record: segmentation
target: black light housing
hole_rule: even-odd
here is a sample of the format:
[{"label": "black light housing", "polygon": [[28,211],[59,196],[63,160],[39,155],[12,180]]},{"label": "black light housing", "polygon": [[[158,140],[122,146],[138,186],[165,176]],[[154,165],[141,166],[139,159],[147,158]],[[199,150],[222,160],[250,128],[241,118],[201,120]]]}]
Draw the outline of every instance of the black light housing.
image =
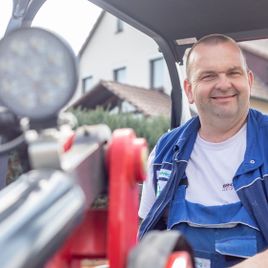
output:
[{"label": "black light housing", "polygon": [[72,50],[66,42],[54,34],[43,29],[26,27],[12,32],[4,37],[0,42],[0,99],[2,103],[19,117],[26,117],[36,122],[49,120],[56,117],[59,112],[70,100],[75,92],[78,80],[78,75],[76,59]]}]

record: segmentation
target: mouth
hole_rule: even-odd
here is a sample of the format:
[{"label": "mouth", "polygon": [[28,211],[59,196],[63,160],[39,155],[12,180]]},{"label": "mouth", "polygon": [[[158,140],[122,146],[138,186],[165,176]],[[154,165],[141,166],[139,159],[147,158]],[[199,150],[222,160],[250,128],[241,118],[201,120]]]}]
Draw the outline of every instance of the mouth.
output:
[{"label": "mouth", "polygon": [[210,97],[214,100],[219,101],[227,101],[231,100],[237,96],[237,94],[231,94],[233,95],[228,95],[220,96],[222,95],[218,96],[214,96]]}]

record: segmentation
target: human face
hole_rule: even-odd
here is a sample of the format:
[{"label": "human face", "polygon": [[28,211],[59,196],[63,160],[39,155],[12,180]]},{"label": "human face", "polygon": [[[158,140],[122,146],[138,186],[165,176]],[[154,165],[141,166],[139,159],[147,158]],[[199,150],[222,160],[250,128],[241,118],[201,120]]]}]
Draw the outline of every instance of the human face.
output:
[{"label": "human face", "polygon": [[201,120],[205,120],[230,118],[235,120],[244,117],[248,114],[250,93],[253,80],[253,75],[251,71],[248,71],[243,57],[238,47],[233,42],[223,42],[225,43],[211,44],[199,44],[192,53],[189,64],[190,64],[190,77],[185,81],[184,85],[186,94],[190,103],[195,103]]}]

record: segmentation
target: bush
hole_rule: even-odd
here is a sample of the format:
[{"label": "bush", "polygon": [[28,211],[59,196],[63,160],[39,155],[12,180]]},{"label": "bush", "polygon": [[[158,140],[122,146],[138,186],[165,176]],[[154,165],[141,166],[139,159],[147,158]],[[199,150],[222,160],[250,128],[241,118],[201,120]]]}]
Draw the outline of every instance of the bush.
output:
[{"label": "bush", "polygon": [[112,114],[100,107],[95,110],[87,110],[79,108],[71,110],[71,111],[76,117],[78,121],[78,126],[89,124],[88,125],[100,124],[101,123],[108,125],[112,131],[119,128],[132,128],[135,132],[138,137],[143,137],[148,141],[149,151],[153,148],[156,142],[161,135],[168,130],[169,126],[169,119],[165,117],[143,117],[139,115],[133,114],[128,114],[122,113],[116,114]]},{"label": "bush", "polygon": [[[164,132],[168,130],[169,126],[169,120],[164,117],[153,117],[147,118],[135,115],[136,114],[112,114],[102,108],[98,108],[95,110],[72,109],[71,111],[76,117],[78,121],[78,126],[85,125],[91,125],[98,124],[102,123],[108,125],[112,131],[119,128],[132,128],[136,133],[137,137],[143,137],[148,141],[149,151],[153,148],[157,140]],[[26,171],[25,164],[23,164],[19,155],[17,151],[10,153],[9,161],[9,165],[7,177],[7,182],[8,184],[12,182],[17,179],[19,175],[20,175]]]}]

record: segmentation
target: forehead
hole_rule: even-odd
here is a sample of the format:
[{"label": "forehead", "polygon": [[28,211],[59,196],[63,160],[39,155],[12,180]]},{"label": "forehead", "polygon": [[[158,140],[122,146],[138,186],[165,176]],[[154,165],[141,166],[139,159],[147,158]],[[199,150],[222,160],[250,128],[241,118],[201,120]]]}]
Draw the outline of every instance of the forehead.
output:
[{"label": "forehead", "polygon": [[226,69],[238,67],[245,69],[246,65],[242,53],[237,45],[230,42],[223,42],[225,43],[209,44],[200,44],[193,50],[191,55],[189,61],[191,72],[198,71],[223,71]]}]

